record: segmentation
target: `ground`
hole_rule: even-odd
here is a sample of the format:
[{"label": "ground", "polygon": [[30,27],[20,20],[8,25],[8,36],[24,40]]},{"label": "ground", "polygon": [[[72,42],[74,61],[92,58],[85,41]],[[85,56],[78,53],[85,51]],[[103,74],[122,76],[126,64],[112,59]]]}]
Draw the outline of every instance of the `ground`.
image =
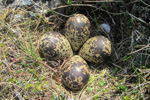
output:
[{"label": "ground", "polygon": [[[11,99],[18,100],[67,100],[74,100],[78,99],[83,100],[108,100],[138,100],[136,99],[149,100],[150,98],[150,14],[150,2],[146,0],[128,0],[117,2],[75,2],[71,0],[67,0],[67,1],[51,10],[50,9],[45,13],[41,13],[34,11],[35,5],[29,6],[25,6],[17,7],[12,9],[7,6],[1,11],[0,16],[0,75],[0,98],[3,100],[13,100]],[[41,36],[47,32],[52,31],[56,31],[64,34],[64,26],[67,20],[71,15],[77,13],[83,14],[89,18],[91,25],[90,29],[91,33],[90,37],[98,35],[103,35],[107,37],[111,41],[112,45],[112,54],[104,63],[100,64],[93,64],[88,62],[90,69],[90,77],[89,81],[84,88],[79,91],[72,91],[68,89],[62,84],[61,79],[62,73],[60,69],[59,74],[60,83],[58,82],[56,74],[54,71],[47,67],[47,65],[52,67],[55,70],[57,70],[59,66],[59,61],[50,61],[41,57],[39,53],[39,44]],[[111,29],[110,34],[101,29],[100,26],[102,23],[106,23],[110,25]],[[40,8],[45,8],[44,3]]]}]

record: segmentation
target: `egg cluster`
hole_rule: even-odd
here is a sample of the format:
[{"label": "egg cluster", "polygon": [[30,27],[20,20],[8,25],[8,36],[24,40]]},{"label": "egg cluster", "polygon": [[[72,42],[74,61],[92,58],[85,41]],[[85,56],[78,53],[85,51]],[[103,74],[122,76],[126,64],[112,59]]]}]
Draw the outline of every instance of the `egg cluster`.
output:
[{"label": "egg cluster", "polygon": [[70,17],[67,21],[65,25],[65,36],[57,32],[47,32],[49,33],[43,35],[40,41],[40,44],[39,49],[41,54],[46,58],[50,60],[62,60],[67,58],[73,55],[73,51],[79,51],[79,54],[72,57],[65,63],[62,69],[62,80],[65,86],[66,86],[72,90],[78,90],[82,89],[85,84],[87,84],[88,81],[90,76],[89,71],[89,67],[86,61],[93,63],[100,63],[104,62],[105,58],[109,57],[111,54],[111,43],[106,37],[102,36],[97,36],[90,38],[89,39],[90,33],[90,23],[89,19],[85,16],[81,14],[74,14],[74,15]]}]

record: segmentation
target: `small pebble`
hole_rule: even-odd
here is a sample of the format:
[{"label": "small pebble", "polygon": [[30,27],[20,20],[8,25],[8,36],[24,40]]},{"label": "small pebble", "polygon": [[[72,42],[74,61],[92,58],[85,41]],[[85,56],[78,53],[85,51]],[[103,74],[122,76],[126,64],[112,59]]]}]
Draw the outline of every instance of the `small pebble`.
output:
[{"label": "small pebble", "polygon": [[101,28],[108,33],[110,33],[111,28],[109,24],[104,23],[100,25],[100,29]]}]

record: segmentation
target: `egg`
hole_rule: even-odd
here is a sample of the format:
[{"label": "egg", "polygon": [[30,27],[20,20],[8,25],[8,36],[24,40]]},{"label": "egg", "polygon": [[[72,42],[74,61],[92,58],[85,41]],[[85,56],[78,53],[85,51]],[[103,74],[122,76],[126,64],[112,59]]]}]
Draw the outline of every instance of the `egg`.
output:
[{"label": "egg", "polygon": [[90,34],[90,22],[89,20],[85,15],[81,14],[74,14],[74,15],[70,17],[67,21],[65,25],[65,36],[68,40],[70,43],[72,47],[73,51],[75,51],[79,50],[79,49],[88,38],[89,38]]},{"label": "egg", "polygon": [[70,59],[70,60],[66,62],[62,69],[62,80],[65,86],[67,86],[69,89],[74,90],[81,90],[84,86],[85,85],[86,85],[88,81],[90,76],[89,71],[89,67],[85,60],[79,56],[77,55],[76,55],[71,58]]},{"label": "egg", "polygon": [[103,61],[111,55],[111,42],[108,40],[109,39],[103,36],[96,36],[94,37],[93,37],[87,40],[81,48],[79,52],[79,56],[81,56],[81,57],[89,62],[94,63],[100,63],[105,62]]},{"label": "egg", "polygon": [[70,44],[68,40],[61,34],[57,32],[49,32],[45,34],[44,34],[41,39],[40,42],[39,48],[40,54],[41,54],[46,58],[49,60],[62,60],[66,58],[70,57],[70,55],[73,55],[73,52]]}]

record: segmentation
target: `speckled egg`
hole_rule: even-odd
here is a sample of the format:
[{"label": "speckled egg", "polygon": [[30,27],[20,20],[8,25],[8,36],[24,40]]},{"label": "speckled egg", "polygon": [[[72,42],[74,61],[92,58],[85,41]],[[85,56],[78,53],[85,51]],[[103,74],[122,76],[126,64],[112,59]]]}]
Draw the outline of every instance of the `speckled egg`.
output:
[{"label": "speckled egg", "polygon": [[103,36],[96,36],[94,37],[93,37],[87,40],[81,48],[79,52],[79,55],[84,59],[92,63],[101,63],[107,58],[111,55],[111,42],[108,40],[109,39]]},{"label": "speckled egg", "polygon": [[67,61],[63,67],[62,72],[63,72],[62,79],[62,80],[65,86],[66,85],[69,89],[74,90],[78,90],[82,89],[85,84],[87,84],[88,81],[90,76],[89,71],[89,67],[85,60],[79,56],[77,55],[73,56],[69,61]]},{"label": "speckled egg", "polygon": [[62,60],[66,58],[70,57],[70,55],[73,55],[73,52],[70,44],[68,40],[61,34],[57,32],[48,32],[48,33],[43,35],[40,41],[40,44],[39,49],[41,54],[46,58],[50,60]]},{"label": "speckled egg", "polygon": [[79,49],[88,38],[89,38],[90,34],[90,29],[89,31],[90,27],[90,22],[88,18],[82,14],[74,14],[74,15],[70,17],[67,21],[65,25],[65,36],[68,40],[70,43],[72,47],[73,51],[75,51],[79,50]]}]

